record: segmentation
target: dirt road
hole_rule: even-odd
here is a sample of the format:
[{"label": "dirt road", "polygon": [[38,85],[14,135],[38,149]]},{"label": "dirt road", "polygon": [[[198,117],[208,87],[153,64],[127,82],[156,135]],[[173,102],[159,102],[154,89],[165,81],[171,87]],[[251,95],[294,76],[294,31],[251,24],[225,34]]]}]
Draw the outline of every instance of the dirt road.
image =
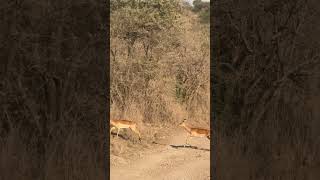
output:
[{"label": "dirt road", "polygon": [[141,157],[137,160],[128,162],[119,166],[111,166],[110,172],[111,176],[111,180],[206,180],[210,179],[210,141],[205,138],[190,138],[189,141],[190,146],[183,147],[187,133],[182,130],[169,137],[165,145],[156,145],[152,148],[141,152]]}]

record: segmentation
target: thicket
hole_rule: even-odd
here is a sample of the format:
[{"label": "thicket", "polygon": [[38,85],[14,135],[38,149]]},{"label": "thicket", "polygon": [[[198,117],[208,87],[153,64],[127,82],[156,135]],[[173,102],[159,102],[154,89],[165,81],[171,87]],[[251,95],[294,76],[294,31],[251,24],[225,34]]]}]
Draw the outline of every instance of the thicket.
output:
[{"label": "thicket", "polygon": [[[216,124],[219,136],[217,141],[218,155],[218,176],[222,179],[228,179],[227,174],[231,172],[235,177],[229,176],[230,179],[275,179],[280,178],[291,179],[307,177],[308,172],[306,169],[313,167],[319,162],[319,145],[317,132],[320,127],[314,128],[319,120],[316,115],[319,104],[309,104],[310,100],[319,95],[319,89],[313,82],[319,82],[319,38],[316,34],[315,27],[319,27],[319,23],[314,20],[318,17],[316,9],[319,5],[314,2],[302,0],[260,1],[249,1],[242,1],[214,2],[212,36],[214,40],[211,46],[214,56],[212,71],[216,72],[213,77],[213,86],[217,119]],[[246,166],[248,171],[239,169],[235,164],[241,164]],[[308,179],[315,178],[311,174]]]},{"label": "thicket", "polygon": [[126,118],[151,123],[170,123],[175,120],[182,120],[182,116],[176,116],[178,111],[183,113],[187,118],[200,118],[209,119],[209,77],[210,73],[209,62],[209,24],[201,24],[199,18],[183,2],[176,0],[157,0],[143,1],[133,0],[129,1],[123,0],[115,0],[111,2],[111,59],[111,96],[112,116],[115,118]]}]

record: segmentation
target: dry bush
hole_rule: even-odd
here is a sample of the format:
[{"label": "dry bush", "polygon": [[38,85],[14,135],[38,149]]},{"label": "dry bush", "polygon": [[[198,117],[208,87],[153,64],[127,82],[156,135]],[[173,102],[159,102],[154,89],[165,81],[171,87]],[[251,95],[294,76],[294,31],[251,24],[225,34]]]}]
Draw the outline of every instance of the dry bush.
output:
[{"label": "dry bush", "polygon": [[[317,40],[312,40],[314,31],[310,27],[315,16],[313,3],[299,0],[285,1],[256,2],[244,1],[239,4],[236,0],[228,3],[217,3],[214,17],[215,29],[213,37],[217,43],[212,46],[218,61],[214,66],[217,73],[215,77],[217,89],[216,95],[218,107],[217,111],[218,119],[217,124],[219,139],[217,146],[219,155],[217,167],[221,166],[217,177],[224,179],[275,179],[279,178],[290,179],[312,179],[307,170],[316,167],[320,160],[316,155],[319,147],[316,138],[311,136],[312,124],[315,120],[313,114],[317,112],[306,103],[311,98],[312,90],[310,80],[315,77],[319,68],[319,52]],[[224,169],[232,169],[230,174],[235,174],[235,177],[229,177],[225,174]],[[249,167],[248,171],[239,171],[239,166]],[[232,151],[237,151],[231,156],[227,155]]]},{"label": "dry bush", "polygon": [[132,120],[136,122],[142,135],[142,143],[136,143],[136,135],[129,130],[124,130],[120,133],[130,141],[112,138],[110,144],[111,158],[115,160],[114,165],[120,164],[127,160],[134,157],[138,157],[139,153],[129,150],[137,147],[141,150],[153,146],[152,142],[165,143],[166,139],[184,118],[188,118],[198,126],[209,127],[209,79],[210,75],[209,60],[209,24],[202,24],[194,12],[178,0],[173,1],[165,0],[139,1],[134,0],[129,3],[125,1],[110,1],[114,5],[111,11],[111,60],[110,64],[111,84],[110,88],[111,118]]},{"label": "dry bush", "polygon": [[[135,6],[127,4],[112,10],[111,15],[111,108],[111,117],[116,114],[115,118],[126,118],[145,123],[159,124],[174,123],[181,120],[183,116],[200,120],[208,121],[209,113],[209,29],[207,24],[200,24],[199,19],[188,9],[175,1],[155,1],[148,3],[136,1]],[[159,2],[161,7],[159,12],[149,5],[158,2]],[[146,15],[145,11],[155,12],[156,14]],[[157,13],[162,12],[162,8],[165,15],[159,17]]]}]

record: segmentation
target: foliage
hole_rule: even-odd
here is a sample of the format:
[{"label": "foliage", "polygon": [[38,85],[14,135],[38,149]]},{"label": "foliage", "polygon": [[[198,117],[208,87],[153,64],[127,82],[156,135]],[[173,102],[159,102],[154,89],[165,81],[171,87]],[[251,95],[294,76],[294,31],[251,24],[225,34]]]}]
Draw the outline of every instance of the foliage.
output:
[{"label": "foliage", "polygon": [[193,8],[192,10],[197,13],[199,14],[200,21],[203,23],[209,23],[210,21],[210,2],[204,2],[200,0],[196,0],[194,1],[193,2]]},{"label": "foliage", "polygon": [[[111,16],[112,16],[111,21],[111,36],[124,40],[127,44],[128,48],[128,55],[131,55],[131,50],[136,42],[143,42],[146,54],[151,53],[153,47],[158,45],[162,39],[166,36],[165,32],[175,28],[179,27],[179,23],[177,21],[179,14],[179,4],[177,0],[173,1],[163,0],[152,0],[148,1],[121,1],[121,5],[112,5],[118,7],[113,9]],[[111,4],[115,4],[119,3],[119,1],[112,1]]]},{"label": "foliage", "polygon": [[[189,9],[179,1],[152,0],[154,1],[120,1],[112,1],[114,8],[111,14],[111,51],[112,55],[111,68],[111,103],[114,108],[119,110],[118,116],[125,116],[130,106],[138,106],[143,117],[144,121],[158,122],[163,121],[169,121],[176,118],[172,114],[174,110],[172,107],[176,103],[194,110],[197,105],[202,104],[199,108],[204,109],[208,112],[208,98],[209,70],[208,66],[209,62],[209,42],[208,27],[202,25],[198,25],[199,21]],[[200,102],[205,98],[205,102]]]}]

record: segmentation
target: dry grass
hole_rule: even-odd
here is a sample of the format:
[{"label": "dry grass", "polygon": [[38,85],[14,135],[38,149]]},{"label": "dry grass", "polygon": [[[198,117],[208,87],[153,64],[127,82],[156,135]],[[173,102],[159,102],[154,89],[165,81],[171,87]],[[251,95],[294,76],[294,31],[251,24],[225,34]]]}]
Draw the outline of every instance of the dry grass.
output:
[{"label": "dry grass", "polygon": [[[127,141],[120,138],[118,139],[111,137],[111,144],[110,149],[112,157],[119,160],[119,162],[124,161],[119,157],[130,157],[137,149],[141,150],[152,146],[152,142],[156,141],[160,141],[166,136],[173,133],[183,119],[186,118],[192,123],[199,126],[209,127],[209,106],[210,100],[209,79],[210,75],[209,56],[209,26],[206,24],[200,24],[198,17],[190,11],[183,9],[179,17],[176,22],[175,28],[158,32],[150,39],[137,40],[131,47],[131,54],[127,51],[128,45],[126,41],[115,35],[119,31],[113,31],[112,28],[119,28],[121,23],[126,21],[118,17],[122,15],[117,12],[111,13],[111,49],[112,53],[111,70],[111,118],[115,118],[128,119],[136,122],[142,134],[142,143],[137,143],[136,139],[136,135],[129,130],[124,130],[119,133],[129,139]],[[159,41],[149,45],[152,49],[147,56],[144,42]]]}]

